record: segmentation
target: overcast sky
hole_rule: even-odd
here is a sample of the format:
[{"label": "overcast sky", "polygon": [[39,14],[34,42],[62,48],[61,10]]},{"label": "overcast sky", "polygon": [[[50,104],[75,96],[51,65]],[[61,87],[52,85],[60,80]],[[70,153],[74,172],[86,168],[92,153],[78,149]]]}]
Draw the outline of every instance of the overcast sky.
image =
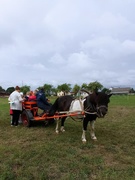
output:
[{"label": "overcast sky", "polygon": [[19,86],[26,85],[30,86],[33,89],[46,84],[51,84],[55,87],[64,83],[83,85],[83,83],[88,83],[96,81],[100,82],[104,87],[125,86],[135,87],[135,0],[0,0],[0,85],[5,89],[9,87],[19,85]]}]

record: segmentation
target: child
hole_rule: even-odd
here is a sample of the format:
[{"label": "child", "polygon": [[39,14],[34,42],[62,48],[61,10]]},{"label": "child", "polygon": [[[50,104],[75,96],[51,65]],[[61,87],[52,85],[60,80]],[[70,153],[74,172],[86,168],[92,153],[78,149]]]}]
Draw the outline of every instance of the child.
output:
[{"label": "child", "polygon": [[11,124],[12,124],[13,112],[11,108],[9,111],[9,113],[11,117]]}]

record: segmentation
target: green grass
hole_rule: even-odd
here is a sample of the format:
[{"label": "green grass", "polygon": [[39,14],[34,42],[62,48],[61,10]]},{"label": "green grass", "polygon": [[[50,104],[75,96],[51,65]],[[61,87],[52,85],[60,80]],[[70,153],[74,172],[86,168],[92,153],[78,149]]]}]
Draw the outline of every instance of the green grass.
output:
[{"label": "green grass", "polygon": [[121,106],[127,106],[125,107],[130,106],[130,107],[133,106],[134,108],[135,104],[135,96],[133,95],[128,95],[130,96],[126,95],[115,95],[111,96],[110,100],[111,98],[111,103],[109,103],[113,106],[118,106],[116,105]]},{"label": "green grass", "polygon": [[134,180],[135,174],[135,115],[135,96],[112,96],[110,101],[108,115],[103,119],[97,119],[95,126],[96,134],[98,141],[95,142],[90,139],[89,131],[87,131],[87,143],[83,144],[81,141],[82,127],[82,123],[74,121],[69,118],[65,123],[66,133],[55,134],[55,124],[45,127],[43,123],[35,124],[32,128],[28,128],[21,126],[17,127],[11,127],[10,123],[9,106],[7,98],[0,98],[0,180],[83,180]]}]

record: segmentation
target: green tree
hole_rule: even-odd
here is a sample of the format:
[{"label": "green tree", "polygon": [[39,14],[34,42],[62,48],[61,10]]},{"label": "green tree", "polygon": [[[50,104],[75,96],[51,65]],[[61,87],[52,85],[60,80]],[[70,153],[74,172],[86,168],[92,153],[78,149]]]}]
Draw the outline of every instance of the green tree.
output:
[{"label": "green tree", "polygon": [[135,93],[135,91],[132,87],[129,92],[131,93]]},{"label": "green tree", "polygon": [[69,92],[71,89],[71,84],[69,84],[65,83],[65,84],[58,85],[57,88],[58,91],[63,91],[65,94],[65,92]]},{"label": "green tree", "polygon": [[89,90],[88,89],[88,85],[85,83],[83,83],[81,87],[81,89]]},{"label": "green tree", "polygon": [[110,93],[112,91],[109,89],[104,87],[102,90],[102,92],[106,93]]},{"label": "green tree", "polygon": [[6,91],[6,92],[10,94],[16,89],[13,87],[8,87]]},{"label": "green tree", "polygon": [[0,92],[5,92],[5,89],[2,88],[2,86],[0,86]]},{"label": "green tree", "polygon": [[96,91],[94,92],[96,92],[102,89],[103,87],[103,85],[97,81],[93,82],[92,82],[88,84],[88,90],[92,92]]},{"label": "green tree", "polygon": [[46,95],[49,96],[51,95],[53,90],[53,86],[49,84],[44,84],[43,87]]},{"label": "green tree", "polygon": [[53,87],[51,91],[52,91],[52,95],[55,95],[56,97],[57,93],[57,88]]},{"label": "green tree", "polygon": [[73,88],[73,91],[76,96],[79,91],[81,87],[79,85],[75,84]]},{"label": "green tree", "polygon": [[30,92],[30,86],[24,85],[26,86],[22,86],[21,89],[21,93],[22,91],[25,95],[29,90]]}]

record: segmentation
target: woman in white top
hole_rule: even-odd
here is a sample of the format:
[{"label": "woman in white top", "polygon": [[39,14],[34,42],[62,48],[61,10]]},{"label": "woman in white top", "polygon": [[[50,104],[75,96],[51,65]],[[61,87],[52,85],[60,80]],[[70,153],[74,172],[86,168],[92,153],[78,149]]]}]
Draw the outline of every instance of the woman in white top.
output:
[{"label": "woman in white top", "polygon": [[20,87],[18,86],[16,86],[15,91],[11,93],[8,99],[10,104],[10,109],[12,109],[13,113],[13,117],[12,119],[11,126],[18,126],[18,123],[21,111],[22,111],[22,105],[23,99],[20,93]]}]

